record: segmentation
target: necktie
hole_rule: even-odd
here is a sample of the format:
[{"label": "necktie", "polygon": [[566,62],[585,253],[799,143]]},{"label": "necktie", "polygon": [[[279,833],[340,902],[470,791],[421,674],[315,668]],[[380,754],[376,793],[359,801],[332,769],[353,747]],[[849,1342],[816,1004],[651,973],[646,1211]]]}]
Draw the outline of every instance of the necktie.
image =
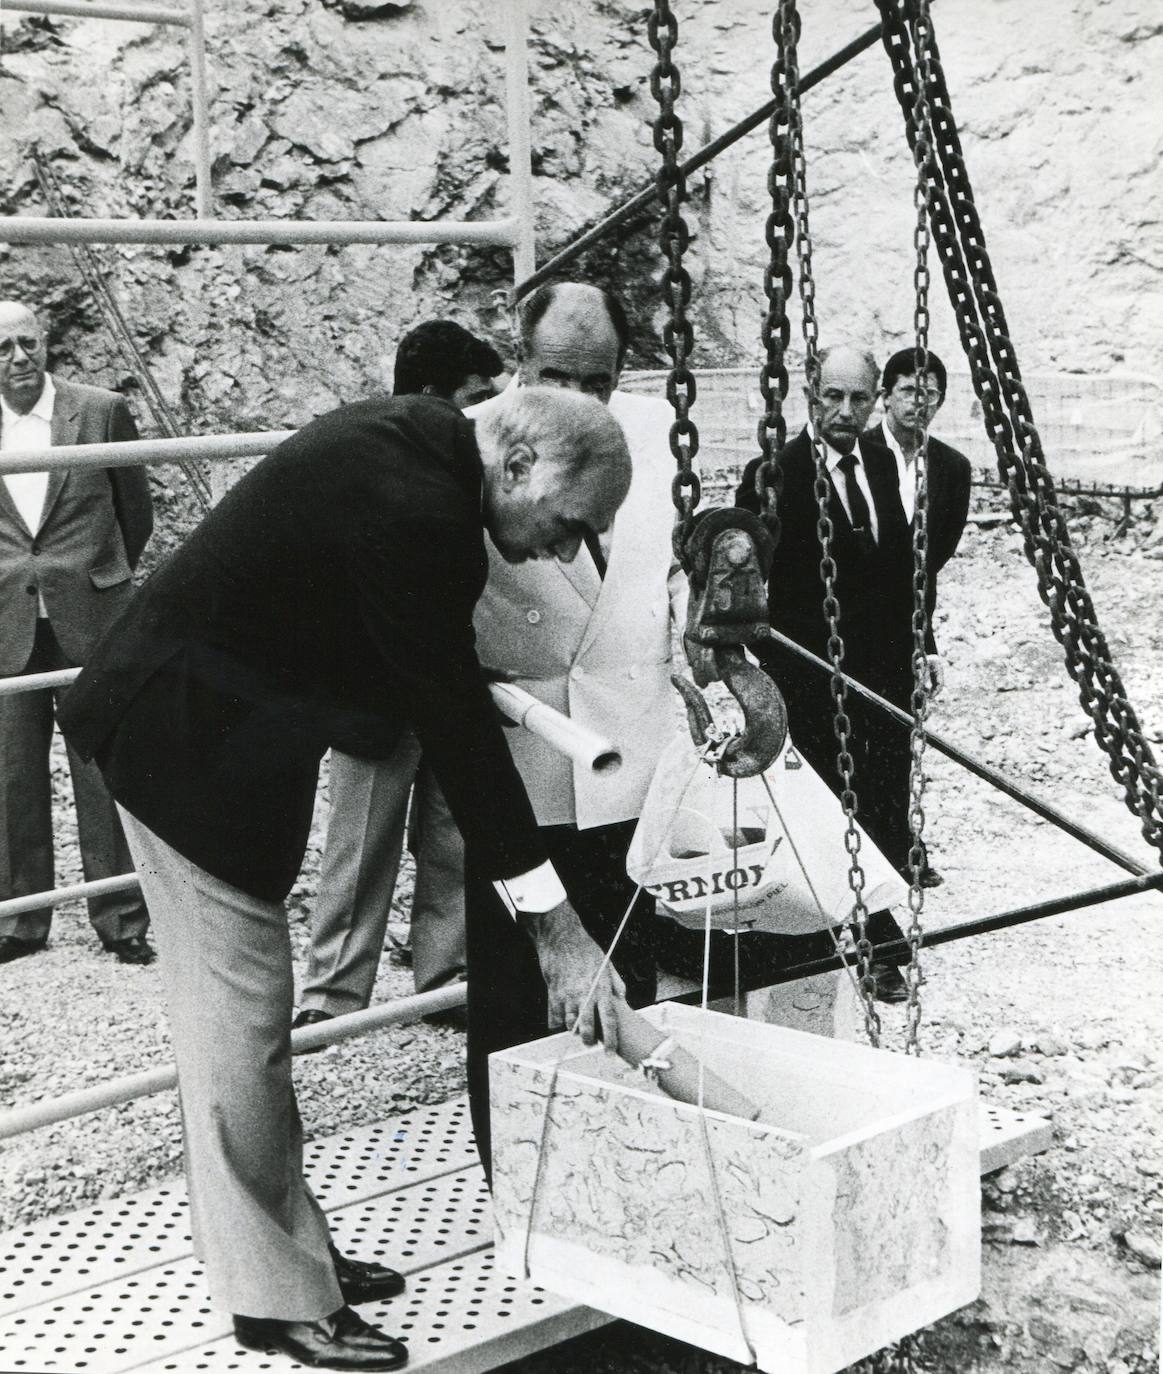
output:
[{"label": "necktie", "polygon": [[847,503],[854,532],[874,542],[869,506],[856,477],[857,456],[854,451],[841,456],[838,466],[844,474]]},{"label": "necktie", "polygon": [[604,580],[607,567],[607,561],[601,547],[599,536],[592,530],[586,529],[584,536],[584,541],[597,570],[600,580]]}]

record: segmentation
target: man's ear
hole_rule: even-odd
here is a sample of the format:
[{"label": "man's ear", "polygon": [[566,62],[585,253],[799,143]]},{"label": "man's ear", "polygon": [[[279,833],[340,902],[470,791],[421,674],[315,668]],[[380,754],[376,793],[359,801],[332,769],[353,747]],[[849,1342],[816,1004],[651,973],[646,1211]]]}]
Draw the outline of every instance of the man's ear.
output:
[{"label": "man's ear", "polygon": [[502,461],[501,468],[502,490],[509,492],[528,483],[537,457],[536,452],[528,443],[519,441],[510,446]]}]

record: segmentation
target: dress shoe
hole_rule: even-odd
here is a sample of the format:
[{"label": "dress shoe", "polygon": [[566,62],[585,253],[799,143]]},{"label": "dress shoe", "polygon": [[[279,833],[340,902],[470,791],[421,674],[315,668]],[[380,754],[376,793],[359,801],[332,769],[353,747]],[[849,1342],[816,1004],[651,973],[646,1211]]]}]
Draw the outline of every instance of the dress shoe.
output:
[{"label": "dress shoe", "polygon": [[902,1004],[908,1001],[908,984],[897,966],[882,962],[872,964],[870,971],[876,981],[875,999],[887,1004]]},{"label": "dress shoe", "polygon": [[[291,1029],[293,1030],[317,1024],[334,1018],[332,1014],[320,1009],[308,1008],[300,1011],[294,1018],[291,1024]],[[300,1051],[299,1054],[318,1054],[326,1047],[319,1046],[311,1049]]]},{"label": "dress shoe", "polygon": [[125,964],[148,965],[156,959],[156,953],[143,934],[103,942],[106,951],[115,954],[119,962]]},{"label": "dress shoe", "polygon": [[[443,1010],[427,1014],[421,1018],[424,1023],[432,1026],[449,1028],[462,1032],[467,1032],[467,1008],[463,1005],[447,1008]],[[463,985],[466,981],[466,973],[459,973],[449,978],[444,982],[425,990],[431,991],[450,986]]]},{"label": "dress shoe", "polygon": [[243,1348],[268,1353],[283,1353],[306,1367],[354,1371],[387,1371],[401,1368],[408,1360],[408,1350],[405,1344],[367,1323],[347,1306],[317,1321],[290,1321],[234,1316],[234,1337]]},{"label": "dress shoe", "polygon": [[0,963],[5,963],[34,954],[44,949],[47,943],[47,939],[33,940],[24,939],[16,936],[2,935],[0,939]]},{"label": "dress shoe", "polygon": [[342,1296],[349,1306],[384,1300],[396,1296],[405,1289],[405,1281],[402,1275],[385,1266],[344,1256],[332,1245],[330,1250]]},{"label": "dress shoe", "polygon": [[938,887],[942,885],[944,881],[944,877],[939,871],[932,867],[926,862],[921,872],[920,879],[920,884],[922,888],[930,889]]}]

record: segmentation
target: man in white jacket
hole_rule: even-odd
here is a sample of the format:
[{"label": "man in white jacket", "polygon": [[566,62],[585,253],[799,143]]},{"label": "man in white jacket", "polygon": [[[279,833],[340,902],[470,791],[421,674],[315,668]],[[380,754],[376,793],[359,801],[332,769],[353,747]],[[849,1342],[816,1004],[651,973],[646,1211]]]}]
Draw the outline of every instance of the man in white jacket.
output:
[{"label": "man in white jacket", "polygon": [[[507,563],[489,546],[491,572],[474,616],[481,664],[611,740],[622,753],[623,765],[614,775],[596,776],[523,730],[508,731],[509,742],[553,864],[590,935],[607,948],[635,893],[625,869],[626,853],[658,756],[681,722],[672,685],[672,621],[685,624],[687,583],[672,553],[671,481],[675,468],[667,439],[673,415],[667,402],[617,391],[628,334],[625,312],[614,296],[594,286],[565,282],[541,287],[523,303],[520,318],[520,363],[515,385],[552,385],[583,391],[605,402],[625,433],[633,468],[631,491],[608,532],[588,539],[572,562]],[[545,1011],[528,994],[540,984],[533,945],[516,926],[487,884],[468,885],[469,1075],[478,1140],[486,1157],[487,1053],[546,1034]],[[613,957],[633,1006],[655,1000],[654,900],[641,894]],[[496,403],[488,401],[465,412],[470,418]]]}]

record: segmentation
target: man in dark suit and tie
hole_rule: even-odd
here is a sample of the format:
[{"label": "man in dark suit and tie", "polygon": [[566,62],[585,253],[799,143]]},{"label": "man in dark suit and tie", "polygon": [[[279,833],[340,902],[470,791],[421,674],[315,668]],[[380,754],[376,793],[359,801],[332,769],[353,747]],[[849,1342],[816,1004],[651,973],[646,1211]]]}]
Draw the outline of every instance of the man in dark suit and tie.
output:
[{"label": "man in dark suit and tie", "polygon": [[[831,555],[836,567],[834,587],[840,608],[839,631],[844,643],[843,671],[895,703],[908,705],[912,683],[912,549],[892,455],[863,432],[877,396],[880,369],[871,354],[848,345],[822,351],[816,429],[824,443],[827,467],[827,508],[832,527]],[[828,659],[829,626],[824,607],[815,458],[807,427],[778,454],[784,480],[779,505],[781,532],[769,579],[769,609],[773,627],[822,658]],[[896,800],[907,788],[907,753],[902,785],[899,754],[879,713],[850,692],[847,703],[860,823],[894,866],[906,863],[909,844],[907,820]],[[760,657],[782,690],[787,703],[791,735],[796,748],[838,794],[842,788],[829,678],[780,645],[765,647]],[[904,1000],[907,987],[894,964],[876,963],[877,997],[890,1003]],[[754,485],[759,458],[748,464],[736,494],[736,504],[754,511],[761,507]],[[872,913],[867,934],[876,943],[900,937],[900,927],[887,911]],[[804,960],[833,951],[826,932],[796,945]]]},{"label": "man in dark suit and tie", "polygon": [[[926,376],[919,380],[916,375],[916,351],[912,347],[899,350],[886,361],[880,387],[885,419],[869,431],[869,436],[888,449],[895,459],[902,504],[911,526],[914,520],[916,489],[916,450],[919,425],[927,431],[944,402],[947,386],[947,370],[937,354],[928,352]],[[936,606],[938,575],[957,550],[968,515],[972,475],[970,462],[963,454],[929,434],[927,440],[927,607],[928,613],[927,646],[934,696],[943,688],[944,672],[932,625]],[[920,878],[925,887],[938,886],[944,879],[929,864],[926,852]],[[908,748],[902,731],[899,747]]]},{"label": "man in dark suit and tie", "polygon": [[[630,485],[630,462],[621,429],[598,401],[571,393],[522,388],[474,426],[447,400],[424,396],[374,400],[342,408],[309,424],[248,473],[150,580],[97,649],[61,707],[65,733],[84,757],[96,757],[124,816],[129,842],[154,915],[179,1075],[194,1237],[216,1302],[234,1314],[236,1338],[249,1349],[276,1349],[308,1365],[359,1370],[395,1369],[406,1361],[406,1346],[359,1319],[349,1305],[399,1293],[404,1281],[391,1270],[346,1259],[330,1245],[327,1224],[302,1175],[302,1137],[290,1073],[291,951],[283,904],[305,852],[320,759],[330,746],[361,757],[387,758],[407,729],[414,730],[465,840],[469,859],[532,940],[547,988],[550,1026],[574,1023],[591,1044],[597,1027],[613,1028],[625,990],[581,925],[547,856],[475,653],[472,614],[486,579],[485,529],[506,559],[571,558],[611,522]],[[469,977],[497,977],[484,955]]]},{"label": "man in dark suit and tie", "polygon": [[[7,474],[0,484],[0,677],[45,672],[80,665],[104,630],[127,605],[133,591],[131,576],[152,530],[152,507],[146,472],[140,467]],[[0,451],[137,439],[137,432],[124,399],[116,393],[55,378],[46,371],[46,336],[34,313],[19,302],[0,302]],[[50,749],[53,726],[53,693],[39,689],[0,698],[0,900],[50,890],[54,885]],[[84,876],[89,881],[131,872],[132,865],[116,810],[97,769],[69,751]],[[129,890],[89,898],[89,918],[104,947],[126,963],[149,963],[154,954],[145,937],[150,919],[140,893]],[[0,918],[0,963],[43,950],[51,927],[51,906]]]}]

